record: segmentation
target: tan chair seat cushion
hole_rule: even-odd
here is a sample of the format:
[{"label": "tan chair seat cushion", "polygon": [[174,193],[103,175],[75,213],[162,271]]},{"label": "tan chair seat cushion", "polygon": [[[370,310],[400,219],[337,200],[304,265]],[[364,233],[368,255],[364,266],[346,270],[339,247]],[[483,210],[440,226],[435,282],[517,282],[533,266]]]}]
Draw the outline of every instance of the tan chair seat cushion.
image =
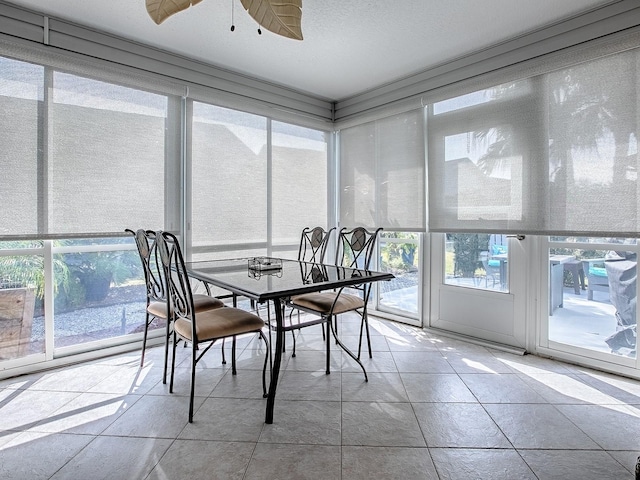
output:
[{"label": "tan chair seat cushion", "polygon": [[[315,311],[321,314],[329,314],[337,293],[331,292],[320,292],[301,295],[292,297],[291,302],[295,305],[311,310]],[[338,314],[364,307],[364,302],[360,297],[348,294],[340,294],[332,314]]]},{"label": "tan chair seat cushion", "polygon": [[[228,307],[218,309],[202,311],[196,314],[196,332],[199,341],[203,341],[257,331],[264,327],[264,321],[259,317],[251,313],[241,309]],[[178,334],[187,339],[191,339],[191,322],[184,319],[178,319],[175,323],[175,329]]]},{"label": "tan chair seat cushion", "polygon": [[[205,294],[194,294],[193,297],[196,313],[203,311],[224,307],[224,303],[218,299]],[[150,314],[159,318],[167,318],[166,309],[166,302],[162,301],[149,302],[151,303],[147,309]]]}]

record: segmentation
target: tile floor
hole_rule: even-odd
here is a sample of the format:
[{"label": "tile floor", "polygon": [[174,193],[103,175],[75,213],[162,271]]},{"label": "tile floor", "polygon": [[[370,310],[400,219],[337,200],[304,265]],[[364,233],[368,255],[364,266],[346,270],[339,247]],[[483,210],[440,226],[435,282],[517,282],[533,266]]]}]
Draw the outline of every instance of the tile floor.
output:
[{"label": "tile floor", "polygon": [[[600,479],[631,479],[640,449],[640,382],[533,356],[516,356],[394,323],[371,319],[374,357],[365,361],[370,376],[367,384],[356,365],[343,353],[334,349],[331,375],[324,375],[323,338],[317,326],[302,331],[298,337],[298,355],[292,359],[290,347],[285,354],[273,425],[264,424],[265,401],[262,397],[260,376],[265,349],[253,335],[239,340],[238,375],[232,377],[229,366],[222,365],[219,346],[206,354],[198,369],[194,424],[187,423],[189,373],[188,350],[179,348],[175,392],[171,395],[161,381],[163,348],[149,348],[145,368],[139,368],[139,351],[55,370],[0,381],[0,478],[5,479],[333,479]],[[343,318],[341,323],[342,337],[351,346],[357,342],[357,318]]]}]

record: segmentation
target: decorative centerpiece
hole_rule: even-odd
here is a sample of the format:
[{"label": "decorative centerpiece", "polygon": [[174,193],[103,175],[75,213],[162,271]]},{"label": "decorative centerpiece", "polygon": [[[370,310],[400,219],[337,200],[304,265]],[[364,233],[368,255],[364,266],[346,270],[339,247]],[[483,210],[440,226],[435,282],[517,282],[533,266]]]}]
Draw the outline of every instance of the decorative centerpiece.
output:
[{"label": "decorative centerpiece", "polygon": [[265,274],[278,276],[278,277],[282,275],[282,259],[267,257],[253,257],[248,259],[248,268],[249,276],[257,279]]}]

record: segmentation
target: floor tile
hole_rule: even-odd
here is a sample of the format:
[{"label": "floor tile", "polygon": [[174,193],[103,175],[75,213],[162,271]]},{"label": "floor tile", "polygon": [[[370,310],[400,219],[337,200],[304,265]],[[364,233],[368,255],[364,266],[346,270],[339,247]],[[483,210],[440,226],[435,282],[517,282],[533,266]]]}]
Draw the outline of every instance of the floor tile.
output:
[{"label": "floor tile", "polygon": [[144,394],[149,392],[156,384],[162,380],[162,366],[144,365],[146,366],[140,369],[139,364],[128,366],[124,366],[87,390],[88,392],[99,393],[139,394]]},{"label": "floor tile", "polygon": [[[231,370],[225,372],[225,375],[218,381],[210,395],[216,397],[255,399],[263,399],[263,383],[262,370],[250,370],[238,371],[236,375],[232,375]],[[269,371],[267,371],[266,383],[267,389],[270,381]]]},{"label": "floor tile", "polygon": [[77,392],[57,392],[22,390],[4,390],[0,392],[0,431],[9,430],[27,430],[39,423],[42,419],[46,418],[54,412],[81,394]]},{"label": "floor tile", "polygon": [[622,465],[606,452],[602,451],[576,450],[519,450],[520,454],[540,480],[562,479],[567,480],[602,479],[620,479],[629,478],[629,472]]},{"label": "floor tile", "polygon": [[342,478],[352,480],[386,479],[403,480],[433,480],[438,478],[428,448],[396,447],[368,447],[346,446],[342,450]]},{"label": "floor tile", "polygon": [[521,379],[549,403],[562,404],[622,404],[623,402],[613,396],[599,390],[589,383],[585,375],[578,375],[552,372],[550,373],[534,373],[518,375]]},{"label": "floor tile", "polygon": [[485,404],[484,406],[498,426],[516,448],[563,449],[601,449],[598,445],[564,415],[555,406],[546,404]]},{"label": "floor tile", "polygon": [[485,448],[512,448],[511,444],[481,405],[477,404],[453,403],[414,403],[413,407],[420,426],[424,435],[428,447]]},{"label": "floor tile", "polygon": [[[296,357],[290,358],[286,368],[289,371],[312,372],[326,373],[326,351],[322,350],[318,351],[302,350],[303,351],[298,351]],[[332,372],[339,371],[342,358],[342,354],[338,346],[334,345],[331,346],[332,350],[330,352],[330,368]]]},{"label": "floor tile", "polygon": [[7,480],[28,480],[48,479],[74,457],[87,445],[92,441],[94,437],[87,435],[50,434],[33,432],[26,432],[18,434],[0,448],[0,478]]},{"label": "floor tile", "polygon": [[138,395],[128,395],[93,393],[85,393],[78,396],[35,425],[31,430],[41,432],[86,434],[97,435],[102,432],[142,397]]},{"label": "floor tile", "polygon": [[513,373],[513,370],[507,365],[497,359],[482,349],[475,351],[440,351],[443,356],[458,374],[470,373],[491,374],[504,374]]},{"label": "floor tile", "polygon": [[309,372],[287,371],[280,377],[277,389],[276,402],[280,399],[287,400],[311,400],[340,401],[341,397],[341,375],[340,371],[327,375],[323,372]]},{"label": "floor tile", "polygon": [[102,381],[119,371],[125,367],[119,366],[104,365],[94,364],[80,364],[44,373],[34,384],[29,387],[30,390],[64,391],[75,392],[84,392],[89,390]]},{"label": "floor tile", "polygon": [[151,480],[186,479],[193,480],[242,480],[250,460],[254,447],[253,443],[238,443],[214,441],[190,440],[176,440],[167,451],[147,478]]},{"label": "floor tile", "polygon": [[96,438],[52,477],[52,480],[61,480],[65,479],[74,480],[81,479],[104,480],[125,480],[145,478],[153,469],[172,443],[172,439],[113,437],[101,436]]},{"label": "floor tile", "polygon": [[341,445],[341,402],[299,401],[278,400],[275,405],[273,424],[264,425],[259,441],[265,443],[283,443],[329,445]]},{"label": "floor tile", "polygon": [[547,403],[545,399],[537,393],[516,374],[461,374],[460,377],[477,399],[482,403]]},{"label": "floor tile", "polygon": [[559,405],[557,408],[574,423],[604,449],[611,450],[636,450],[640,452],[640,409],[619,405]]},{"label": "floor tile", "polygon": [[389,350],[395,352],[400,352],[439,351],[437,344],[431,337],[419,335],[411,336],[413,335],[402,335],[399,334],[387,336],[386,338]]},{"label": "floor tile", "polygon": [[411,404],[407,403],[347,402],[342,402],[342,445],[369,446],[381,446],[422,447],[426,444]]},{"label": "floor tile", "polygon": [[356,373],[342,373],[342,401],[368,401],[391,402],[408,402],[409,400],[400,374],[396,373],[386,373],[370,372],[368,375],[369,381],[364,381],[362,374]]},{"label": "floor tile", "polygon": [[409,373],[400,373],[401,377],[408,395],[410,401],[415,402],[445,402],[452,403],[456,402],[477,403],[477,399],[457,374],[431,374]]},{"label": "floor tile", "polygon": [[259,443],[256,447],[246,473],[245,480],[262,480],[285,479],[315,480],[338,479],[341,474],[341,451],[340,446],[311,445],[272,444]]},{"label": "floor tile", "polygon": [[[174,394],[181,395],[190,395],[191,383],[191,371],[190,367],[176,367],[174,374],[173,394],[169,392],[170,380],[170,371],[168,372],[166,383],[159,381],[147,392],[152,395],[170,395]],[[195,396],[209,396],[228,371],[221,369],[198,369],[196,373]],[[157,372],[160,376],[162,372]]]},{"label": "floor tile", "polygon": [[486,480],[536,480],[535,475],[516,451],[512,449],[450,449],[434,448],[430,450],[440,480],[459,480],[463,479]]},{"label": "floor tile", "polygon": [[416,352],[392,352],[392,355],[399,371],[405,373],[456,373],[451,366],[439,351],[420,351]]},{"label": "floor tile", "polygon": [[[176,438],[188,423],[189,396],[159,396],[145,395],[123,414],[102,433],[105,435],[116,436],[170,438]],[[194,398],[194,412],[196,412],[203,400],[200,396]]]},{"label": "floor tile", "polygon": [[[266,401],[262,388],[262,362],[266,351],[255,333],[238,339],[238,375],[231,375],[231,344],[225,346],[227,365],[221,365],[221,345],[215,345],[197,366],[194,423],[188,423],[191,351],[178,346],[174,394],[161,382],[164,346],[148,347],[142,369],[138,350],[49,371],[0,381],[0,470],[1,478],[122,478],[327,479],[357,480],[361,478],[461,479],[632,478],[640,450],[640,382],[539,357],[515,355],[405,325],[371,318],[373,358],[363,351],[362,360],[370,377],[367,383],[359,365],[332,343],[332,373],[325,374],[325,341],[318,326],[298,331],[298,357],[291,359],[292,336],[287,333],[272,425],[265,424]],[[359,317],[344,314],[339,329],[346,341],[357,346]]]},{"label": "floor tile", "polygon": [[200,407],[195,410],[193,423],[188,423],[179,435],[181,439],[215,440],[257,442],[264,425],[266,401],[262,400],[248,399],[239,400],[230,398],[206,398]]},{"label": "floor tile", "polygon": [[[369,358],[366,354],[362,355],[360,360],[368,373],[372,372],[389,373],[398,372],[397,366],[391,352],[374,352],[373,358]],[[343,354],[342,372],[361,373],[362,371],[361,367],[350,357],[347,354]]]}]

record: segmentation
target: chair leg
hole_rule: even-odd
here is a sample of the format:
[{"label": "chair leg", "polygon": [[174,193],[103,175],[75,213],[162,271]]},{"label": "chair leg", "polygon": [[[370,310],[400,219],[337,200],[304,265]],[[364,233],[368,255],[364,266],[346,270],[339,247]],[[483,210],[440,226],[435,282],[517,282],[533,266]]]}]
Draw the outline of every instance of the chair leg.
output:
[{"label": "chair leg", "polygon": [[225,352],[224,348],[225,346],[225,342],[226,338],[223,338],[222,341],[221,349],[222,359],[222,363],[223,365],[226,364]]},{"label": "chair leg", "polygon": [[331,343],[330,339],[329,332],[331,328],[332,317],[327,317],[327,338],[325,344],[326,342],[326,375],[330,374],[330,347]]},{"label": "chair leg", "polygon": [[293,330],[291,331],[292,335],[293,342],[292,353],[292,357],[296,357],[296,340],[295,331]]},{"label": "chair leg", "polygon": [[237,337],[233,336],[232,343],[232,375],[236,375],[237,374],[236,363],[236,338]]},{"label": "chair leg", "polygon": [[195,345],[192,345],[191,371],[191,382],[190,393],[189,416],[189,423],[193,423],[194,396],[195,391],[196,369],[195,371],[196,365],[196,350]]},{"label": "chair leg", "polygon": [[149,324],[149,314],[147,310],[145,318],[145,323],[143,335],[142,348],[141,356],[140,367],[143,367],[146,348],[147,336]]},{"label": "chair leg", "polygon": [[173,394],[174,375],[175,367],[176,349],[177,343],[176,334],[174,330],[172,334],[173,339],[172,346],[172,355],[171,366],[170,379],[169,392]]},{"label": "chair leg", "polygon": [[[165,338],[164,353],[163,381],[163,384],[166,384],[166,379],[168,363],[169,347],[171,336],[170,320],[168,317],[166,320]],[[175,358],[175,347],[173,350],[173,355]],[[175,344],[175,338],[174,341]]]},{"label": "chair leg", "polygon": [[372,358],[372,350],[370,336],[368,321],[368,317],[366,311],[363,313],[360,331],[360,337],[357,357],[360,360],[363,329],[364,328],[366,336],[369,355],[369,358]]}]

